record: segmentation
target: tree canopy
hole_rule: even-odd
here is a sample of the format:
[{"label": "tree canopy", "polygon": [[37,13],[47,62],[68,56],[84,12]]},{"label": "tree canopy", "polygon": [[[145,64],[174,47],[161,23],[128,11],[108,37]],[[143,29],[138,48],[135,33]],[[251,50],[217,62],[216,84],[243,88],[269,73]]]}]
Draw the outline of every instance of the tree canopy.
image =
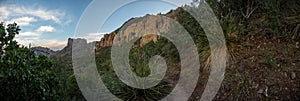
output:
[{"label": "tree canopy", "polygon": [[58,92],[59,87],[58,83],[58,79],[56,79],[56,76],[52,69],[52,62],[46,56],[40,55],[39,56],[35,55],[33,51],[26,47],[18,45],[18,44],[14,39],[17,34],[19,34],[20,30],[19,26],[15,23],[5,26],[3,22],[0,25],[0,83],[1,89],[0,96],[2,100],[55,100],[59,99]]}]

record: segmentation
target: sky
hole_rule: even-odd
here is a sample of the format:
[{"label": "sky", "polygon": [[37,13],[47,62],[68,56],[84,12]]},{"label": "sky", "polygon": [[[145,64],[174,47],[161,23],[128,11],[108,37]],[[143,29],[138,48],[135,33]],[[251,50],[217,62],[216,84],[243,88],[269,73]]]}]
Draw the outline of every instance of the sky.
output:
[{"label": "sky", "polygon": [[[20,26],[21,30],[19,34],[15,39],[21,44],[25,46],[31,45],[32,46],[41,46],[50,48],[54,50],[58,50],[63,48],[67,43],[67,38],[74,38],[74,33],[81,16],[92,1],[93,0],[0,0],[0,21],[6,24],[16,22]],[[103,35],[113,31],[118,28],[126,21],[131,18],[135,17],[139,17],[143,16],[147,14],[151,14],[166,13],[172,9],[176,9],[178,7],[169,3],[158,0],[138,0],[134,2],[121,7],[114,12],[110,16],[99,31],[94,33],[88,33],[85,38],[90,42],[95,41],[99,41]],[[182,5],[188,4],[193,0],[179,0]],[[115,0],[101,0],[104,2],[111,2],[113,5]],[[110,9],[111,5],[104,5],[106,9]],[[101,17],[101,10],[97,10],[100,12],[98,13]]]}]

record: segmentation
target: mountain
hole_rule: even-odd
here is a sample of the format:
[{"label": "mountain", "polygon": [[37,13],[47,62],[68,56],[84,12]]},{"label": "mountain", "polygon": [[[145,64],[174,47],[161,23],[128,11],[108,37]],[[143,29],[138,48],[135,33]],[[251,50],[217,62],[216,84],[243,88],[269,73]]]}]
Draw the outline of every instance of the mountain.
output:
[{"label": "mountain", "polygon": [[73,55],[72,54],[73,45],[74,41],[75,41],[81,44],[86,44],[90,47],[93,45],[98,44],[98,41],[94,41],[94,42],[87,43],[87,40],[86,39],[76,38],[78,39],[68,38],[67,46],[65,46],[62,50],[58,51],[57,51],[55,55],[62,57],[69,56]]},{"label": "mountain", "polygon": [[[123,41],[127,42],[130,38],[134,38],[138,36],[139,35],[144,34],[165,33],[169,31],[170,27],[170,22],[166,17],[169,17],[179,21],[180,23],[180,17],[182,18],[182,16],[178,16],[179,15],[183,12],[184,12],[183,8],[180,7],[175,10],[172,10],[166,14],[164,14],[152,15],[148,14],[142,17],[132,18],[127,21],[118,29],[110,33],[106,34],[98,41],[92,42],[95,43],[97,49],[99,49],[112,46],[115,37],[119,40],[121,39],[115,36],[119,35],[118,36],[122,37]],[[58,55],[62,57],[66,56],[71,55],[73,40],[76,40],[82,42],[86,42],[86,40],[84,39],[75,39],[69,38],[68,41],[67,46],[66,46],[61,50],[56,52],[55,54]],[[150,42],[156,42],[160,37],[156,35],[146,35],[148,36],[144,36],[136,43],[138,43],[140,47]],[[93,43],[87,43],[91,45]],[[167,16],[165,17],[164,17],[162,16]],[[183,7],[186,8],[188,7]]]},{"label": "mountain", "polygon": [[57,51],[54,51],[49,48],[45,47],[42,47],[38,46],[40,47],[35,47],[29,48],[33,51],[35,51],[33,52],[37,55],[45,55],[49,57],[55,54]]},{"label": "mountain", "polygon": [[75,39],[69,38],[68,39],[67,45],[61,50],[59,51],[54,55],[62,57],[67,57],[68,55],[68,57],[72,55],[71,52],[72,52],[72,48],[73,40]]},{"label": "mountain", "polygon": [[[232,8],[228,7],[229,13],[225,12],[227,8],[222,5],[220,9],[214,9],[217,13],[221,27],[223,29],[228,51],[228,63],[226,66],[226,73],[223,74],[224,79],[220,88],[214,100],[269,100],[299,100],[299,72],[300,62],[299,33],[300,23],[295,24],[298,20],[299,16],[285,15],[279,18],[274,19],[277,15],[270,15],[270,12],[264,13],[270,9],[265,10],[260,8],[253,13],[252,17],[246,18],[239,13],[244,11],[238,7],[234,7],[238,12],[231,13]],[[148,15],[141,17],[133,18],[124,23],[120,28],[110,33],[104,35],[96,44],[96,57],[95,57],[97,68],[102,79],[109,90],[120,98],[127,100],[132,95],[137,95],[141,98],[151,97],[146,100],[158,100],[160,95],[152,95],[156,92],[163,94],[169,94],[161,90],[169,91],[168,86],[173,86],[177,83],[180,71],[180,59],[176,49],[172,43],[162,37],[154,35],[146,36],[138,40],[134,45],[141,46],[130,49],[129,63],[135,73],[142,77],[147,75],[149,58],[158,54],[164,57],[168,66],[168,70],[164,78],[165,87],[160,85],[156,86],[161,88],[152,88],[145,90],[141,90],[122,85],[114,72],[111,60],[111,47],[115,38],[122,41],[129,41],[130,38],[134,38],[143,33],[163,33],[168,31],[171,26],[165,19],[159,15]],[[196,44],[200,56],[201,66],[201,75],[198,79],[198,84],[189,100],[200,100],[202,94],[205,89],[207,81],[210,76],[209,66],[212,61],[211,51],[219,51],[217,50],[211,50],[208,46],[208,42],[204,33],[201,27],[193,17],[183,10],[189,7],[182,7],[162,15],[171,18],[179,22],[190,34]],[[73,77],[74,81],[73,83],[76,87],[76,81],[73,75],[72,68],[72,45],[74,41],[86,43],[85,39],[72,39],[70,38],[66,47],[54,55],[60,58],[56,61],[63,66],[69,72],[67,77]],[[287,23],[281,25],[277,25],[273,22],[277,19]],[[78,89],[71,92],[81,93]],[[284,30],[280,31],[280,26],[284,26]],[[203,67],[209,67],[206,71]],[[137,96],[132,99],[138,98]],[[289,38],[293,36],[295,38]],[[122,88],[120,91],[118,88]]]},{"label": "mountain", "polygon": [[[170,24],[169,20],[167,18],[160,15],[149,15],[149,14],[143,17],[133,18],[128,21],[121,27],[123,29],[120,29],[111,33],[107,34],[105,34],[103,38],[102,37],[99,43],[99,47],[105,47],[112,46],[113,40],[116,35],[119,34],[117,38],[119,39],[117,40],[124,39],[120,41],[124,41],[127,42],[131,39],[143,34],[156,34],[165,33],[169,30]],[[143,36],[139,41],[139,45],[142,46],[152,41],[156,42],[160,36],[154,35]]]}]

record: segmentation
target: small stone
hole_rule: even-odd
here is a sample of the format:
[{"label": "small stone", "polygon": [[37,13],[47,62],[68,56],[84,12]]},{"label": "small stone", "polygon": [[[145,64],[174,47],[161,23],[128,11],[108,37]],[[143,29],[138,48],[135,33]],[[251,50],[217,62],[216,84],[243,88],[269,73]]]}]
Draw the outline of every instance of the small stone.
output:
[{"label": "small stone", "polygon": [[259,84],[253,84],[252,88],[253,88],[257,89],[259,86]]},{"label": "small stone", "polygon": [[264,94],[267,98],[268,96],[268,86],[265,86]]},{"label": "small stone", "polygon": [[259,89],[257,92],[257,93],[261,94],[265,91],[263,89]]},{"label": "small stone", "polygon": [[295,72],[291,72],[291,79],[295,79],[296,77],[296,73]]},{"label": "small stone", "polygon": [[261,84],[259,87],[259,88],[257,92],[259,94],[261,94],[265,96],[266,97],[268,97],[268,86],[264,84]]},{"label": "small stone", "polygon": [[258,88],[259,86],[259,84],[256,84],[255,88]]},{"label": "small stone", "polygon": [[242,73],[243,72],[245,71],[245,68],[241,66],[239,67],[238,68],[238,72]]},{"label": "small stone", "polygon": [[285,72],[284,75],[286,77],[288,77],[288,73]]}]

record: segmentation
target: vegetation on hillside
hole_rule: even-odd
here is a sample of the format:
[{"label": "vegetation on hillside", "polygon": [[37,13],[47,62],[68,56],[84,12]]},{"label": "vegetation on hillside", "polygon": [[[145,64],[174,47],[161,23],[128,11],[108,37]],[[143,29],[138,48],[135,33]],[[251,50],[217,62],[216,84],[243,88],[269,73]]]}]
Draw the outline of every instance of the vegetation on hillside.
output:
[{"label": "vegetation on hillside", "polygon": [[[211,6],[216,15],[223,30],[230,56],[224,80],[215,100],[299,100],[300,90],[300,81],[299,77],[300,71],[300,52],[299,48],[300,32],[300,0],[205,0]],[[26,47],[20,46],[14,39],[21,29],[15,24],[10,24],[6,26],[1,22],[0,31],[0,57],[0,81],[1,89],[0,96],[6,100],[85,100],[78,86],[73,72],[71,50],[70,48],[68,52],[64,49],[61,53],[66,55],[57,54],[49,58],[42,55],[37,56]],[[163,79],[157,86],[147,89],[139,89],[130,87],[120,81],[114,71],[111,60],[111,47],[96,47],[95,51],[97,67],[99,73],[107,88],[114,94],[121,99],[126,100],[135,100],[139,101],[158,100],[168,95],[177,83],[180,71],[180,59],[179,54],[175,46],[167,38],[160,37],[157,42],[150,42],[142,46],[137,45],[130,51],[129,62],[134,72],[139,76],[146,77],[151,73],[148,64],[149,60],[155,55],[159,55],[165,58],[168,68],[166,75]],[[205,33],[197,21],[185,10],[196,9],[197,6],[188,7],[184,6],[171,11],[164,15],[177,21],[188,31],[196,44],[202,65],[201,66],[201,77],[199,77],[199,82],[190,100],[199,100],[203,91],[209,74],[210,52],[209,44]],[[205,3],[200,0],[195,0],[192,4]],[[120,30],[120,27],[116,32]]]},{"label": "vegetation on hillside", "polygon": [[[219,20],[225,36],[230,57],[229,68],[231,69],[236,67],[233,65],[241,65],[234,63],[245,56],[252,53],[237,54],[246,47],[249,47],[243,45],[248,37],[266,37],[266,40],[275,40],[279,39],[290,40],[283,43],[290,43],[299,40],[299,18],[300,10],[299,6],[300,2],[293,0],[288,1],[278,0],[267,0],[263,1],[259,0],[220,0],[222,1],[214,0],[207,0],[206,2],[212,7]],[[170,60],[167,68],[173,73],[167,72],[174,77],[169,78],[165,77],[164,80],[167,84],[171,84],[171,89],[175,85],[168,81],[176,82],[178,78],[179,65],[180,61],[175,47],[170,47],[173,43],[165,42],[166,38],[160,38],[156,43],[151,42],[141,47],[136,47],[131,50],[130,59],[130,64],[133,68],[132,69],[137,75],[146,76],[149,74],[149,69],[147,65],[150,57],[154,55],[161,55]],[[199,52],[202,65],[203,74],[209,70],[210,58],[210,50],[208,46],[208,42],[204,32],[199,24],[183,7],[171,11],[165,15],[176,20],[190,33],[196,44]],[[129,99],[134,100],[149,99],[153,97],[146,94],[152,94],[151,89],[143,90],[148,92],[138,96],[129,96],[132,95],[136,95],[139,90],[135,89],[136,92],[128,92],[128,90],[122,91],[115,91],[125,87],[119,82],[109,82],[109,80],[114,79],[118,81],[117,77],[114,73],[112,65],[109,58],[109,47],[100,50],[97,60],[105,60],[97,62],[98,67],[103,75],[102,79],[110,78],[107,82],[108,88],[122,99]],[[226,76],[231,79],[225,79],[225,83],[221,87],[231,88],[230,84],[234,84],[232,80],[242,83],[237,86],[240,88],[234,88],[232,92],[222,92],[233,94],[231,99],[242,99],[238,96],[246,96],[242,95],[245,90],[252,94],[257,92],[250,87],[251,79],[249,76],[257,74],[250,74],[244,75],[236,72],[237,68],[232,70],[228,70]],[[243,62],[242,65],[248,64],[252,64],[254,66],[263,67],[265,66],[274,68],[281,63],[276,62],[276,57],[267,55],[264,57],[259,57],[266,61],[262,65],[253,63]],[[191,100],[195,100],[200,92],[196,91],[191,99]],[[258,77],[254,79],[259,86],[266,85],[265,83],[258,84],[262,81],[257,81]],[[291,99],[297,99],[296,95],[289,95]],[[258,95],[253,95],[249,98],[255,99]],[[227,97],[218,97],[215,99],[222,99]],[[202,86],[206,81],[202,79]],[[274,95],[273,99],[278,98],[279,97]],[[162,51],[160,50],[166,48],[167,50]],[[254,89],[262,90],[259,87]],[[292,50],[296,51],[297,49],[293,48]],[[287,57],[290,58],[298,58],[296,57]],[[270,97],[266,97],[266,99],[270,99]],[[293,85],[294,89],[297,86]],[[201,87],[196,88],[201,90]],[[257,44],[262,42],[260,40]],[[233,75],[240,75],[237,77]],[[275,88],[268,88],[273,90]],[[167,93],[171,91],[166,92],[162,91],[162,92]],[[267,74],[263,73],[261,74],[265,75]],[[293,80],[288,82],[294,82]],[[129,88],[126,85],[125,88]],[[294,90],[289,92],[295,92]],[[260,95],[260,92],[256,93]],[[189,9],[194,9],[193,7]],[[160,48],[155,48],[157,46]],[[219,90],[224,91],[224,89]],[[110,74],[112,75],[105,75]]]}]

